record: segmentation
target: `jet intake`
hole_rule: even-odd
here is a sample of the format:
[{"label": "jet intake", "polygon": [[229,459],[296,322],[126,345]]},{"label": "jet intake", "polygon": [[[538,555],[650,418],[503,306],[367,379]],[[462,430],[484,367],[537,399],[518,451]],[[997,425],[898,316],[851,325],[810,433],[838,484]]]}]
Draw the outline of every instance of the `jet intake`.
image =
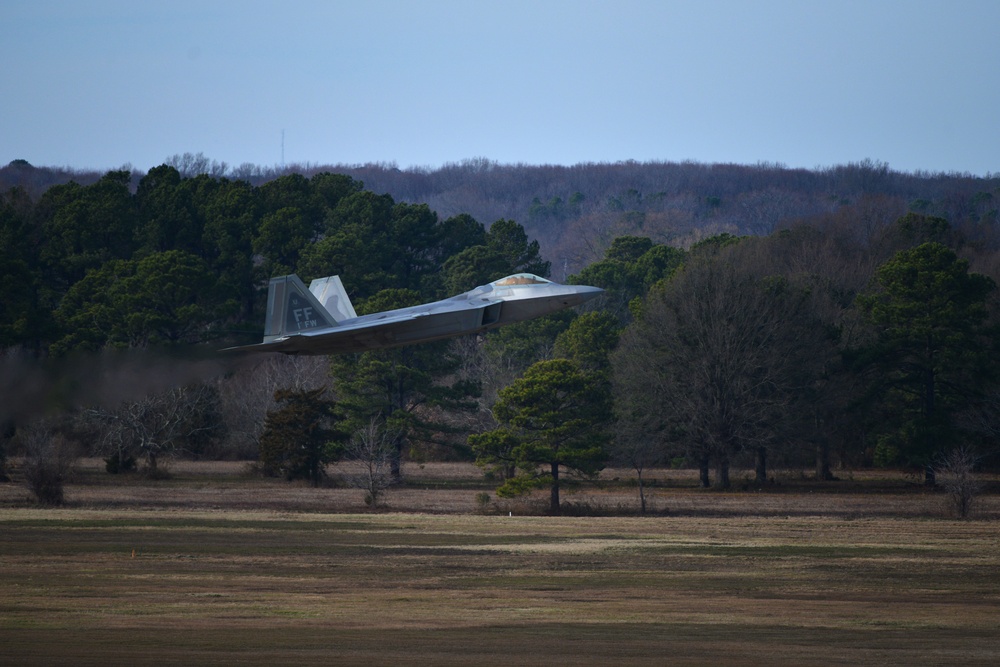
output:
[{"label": "jet intake", "polygon": [[481,326],[488,326],[498,322],[500,318],[502,303],[496,303],[488,306],[482,310],[482,315]]}]

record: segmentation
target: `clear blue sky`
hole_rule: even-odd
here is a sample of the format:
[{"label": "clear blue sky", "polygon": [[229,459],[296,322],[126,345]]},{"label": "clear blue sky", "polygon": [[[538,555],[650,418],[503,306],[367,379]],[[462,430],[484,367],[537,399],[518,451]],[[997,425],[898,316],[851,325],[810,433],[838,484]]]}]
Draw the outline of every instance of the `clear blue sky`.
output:
[{"label": "clear blue sky", "polygon": [[37,165],[106,169],[129,163],[143,171],[180,152],[198,153],[231,164],[275,165],[285,163],[360,163],[377,161],[430,168],[479,156],[504,163],[553,164],[647,160],[753,163],[764,161],[809,168],[872,158],[899,170],[1000,173],[1000,0],[609,0],[424,0],[274,1],[0,0],[0,165],[18,157]]}]

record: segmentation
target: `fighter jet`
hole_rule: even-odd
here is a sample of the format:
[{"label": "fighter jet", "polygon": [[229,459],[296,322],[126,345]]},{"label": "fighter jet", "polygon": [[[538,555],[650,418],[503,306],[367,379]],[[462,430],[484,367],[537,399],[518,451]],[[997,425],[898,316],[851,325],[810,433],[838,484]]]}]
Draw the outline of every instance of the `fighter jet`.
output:
[{"label": "fighter jet", "polygon": [[598,287],[564,285],[527,273],[518,273],[440,301],[358,317],[338,275],[312,280],[308,291],[300,278],[294,274],[272,278],[269,287],[264,339],[260,344],[228,348],[224,351],[253,352],[275,352],[312,355],[362,352],[452,338],[534,318],[566,308],[580,305],[604,292]]}]

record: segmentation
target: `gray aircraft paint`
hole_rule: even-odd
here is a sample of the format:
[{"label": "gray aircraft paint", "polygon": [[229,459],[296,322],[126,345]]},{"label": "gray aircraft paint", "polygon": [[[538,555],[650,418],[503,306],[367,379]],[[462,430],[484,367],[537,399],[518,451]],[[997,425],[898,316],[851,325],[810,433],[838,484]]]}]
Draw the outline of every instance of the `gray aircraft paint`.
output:
[{"label": "gray aircraft paint", "polygon": [[270,280],[264,338],[261,344],[229,348],[225,351],[256,352],[279,352],[287,354],[328,354],[361,352],[445,339],[480,332],[491,328],[534,318],[584,303],[602,293],[601,288],[558,284],[531,274],[515,274],[450,298],[430,303],[357,317],[339,277],[335,276],[314,280],[307,291],[303,282],[295,275],[277,277]]}]

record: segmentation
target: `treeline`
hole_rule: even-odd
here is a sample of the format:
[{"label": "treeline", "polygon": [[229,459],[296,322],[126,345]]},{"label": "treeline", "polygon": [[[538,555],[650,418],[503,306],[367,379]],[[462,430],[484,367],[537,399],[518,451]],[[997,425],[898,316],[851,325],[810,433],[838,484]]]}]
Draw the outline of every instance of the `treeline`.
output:
[{"label": "treeline", "polygon": [[523,229],[515,223],[498,223],[487,233],[484,225],[465,214],[442,220],[424,204],[397,203],[390,195],[376,195],[348,176],[323,173],[307,178],[293,173],[258,186],[204,174],[186,179],[174,168],[166,165],[152,169],[133,186],[129,171],[110,172],[86,187],[73,182],[51,187],[35,200],[19,187],[0,194],[0,347],[26,349],[35,354],[60,356],[74,352],[227,339],[246,332],[259,336],[268,277],[296,271],[306,280],[335,272],[341,274],[359,305],[384,289],[413,290],[423,298],[439,297],[450,289],[521,264],[547,271],[538,255],[538,243],[529,243]]},{"label": "treeline", "polygon": [[[367,459],[373,472],[364,483],[373,504],[384,485],[400,480],[405,459],[475,457],[498,481],[500,494],[516,494],[540,486],[550,487],[555,511],[564,474],[591,475],[612,461],[642,471],[652,465],[697,466],[704,484],[728,488],[732,466],[754,469],[753,485],[769,484],[774,467],[814,467],[817,479],[831,479],[837,466],[908,466],[931,483],[950,452],[995,455],[998,401],[996,284],[1000,246],[991,194],[979,193],[957,223],[927,212],[945,204],[862,191],[817,212],[770,209],[759,235],[706,231],[668,244],[658,234],[624,233],[594,245],[601,255],[569,279],[605,288],[606,295],[584,313],[565,313],[455,341],[327,359],[273,359],[145,392],[137,386],[112,400],[65,400],[65,391],[48,392],[30,420],[9,420],[2,435],[19,443],[76,442],[107,458],[109,471],[129,470],[142,460],[149,471],[165,453],[256,458],[263,473],[322,482],[324,464],[343,456]],[[410,305],[523,270],[547,276],[551,267],[520,223],[502,217],[486,227],[464,212],[443,219],[429,206],[374,193],[345,174],[285,175],[259,185],[208,174],[185,177],[176,167],[163,164],[134,182],[129,171],[111,172],[89,185],[63,183],[33,198],[22,188],[9,189],[0,199],[0,341],[9,359],[35,356],[69,360],[76,353],[98,353],[95,376],[131,364],[108,350],[150,350],[259,335],[268,277],[294,271],[306,279],[340,273],[360,313]],[[606,233],[628,228],[646,197],[635,193],[615,202],[619,222]],[[141,358],[153,374],[176,372],[176,363]],[[566,204],[584,207],[587,194]]]},{"label": "treeline", "polygon": [[702,485],[729,489],[731,466],[754,471],[740,483],[760,488],[771,483],[774,468],[812,468],[816,480],[833,480],[835,468],[882,466],[909,469],[933,486],[940,472],[968,477],[975,465],[997,464],[1000,407],[996,280],[970,269],[972,262],[996,275],[998,246],[992,241],[974,240],[941,218],[913,213],[870,228],[843,212],[788,226],[763,237],[716,235],[683,250],[631,235],[615,239],[602,260],[587,267],[573,280],[607,289],[601,309],[576,318],[556,340],[555,360],[539,362],[501,391],[492,411],[499,425],[469,439],[480,461],[505,480],[498,493],[510,495],[539,484],[552,489],[551,510],[559,509],[559,470],[590,475],[608,461],[635,468],[642,489],[643,471],[652,466],[677,465],[697,467]]},{"label": "treeline", "polygon": [[[653,162],[587,163],[572,166],[501,164],[485,159],[472,159],[435,168],[398,169],[394,164],[334,165],[297,165],[281,168],[247,164],[232,166],[209,159],[203,155],[186,153],[166,160],[185,178],[204,174],[258,185],[295,172],[309,177],[325,172],[349,175],[374,192],[390,194],[397,202],[425,203],[443,219],[466,213],[481,221],[512,219],[523,225],[530,237],[541,242],[559,280],[600,259],[613,238],[624,235],[648,236],[655,241],[683,247],[714,234],[764,235],[799,218],[835,214],[845,207],[859,207],[865,202],[893,212],[896,218],[910,210],[946,219],[957,227],[998,223],[1000,175],[980,177],[962,173],[896,172],[885,163],[871,160],[809,170],[768,163],[753,165]],[[0,169],[0,192],[19,185],[34,197],[53,184],[72,178],[83,185],[95,182],[102,174],[33,167],[20,159]],[[143,175],[133,171],[133,184]]]},{"label": "treeline", "polygon": [[[110,471],[128,470],[143,460],[151,472],[165,453],[180,451],[190,456],[259,456],[265,421],[280,389],[283,397],[329,384],[327,364],[270,359],[250,368],[232,363],[218,380],[219,367],[203,368],[203,358],[228,343],[260,341],[268,277],[295,271],[305,279],[340,273],[360,313],[429,301],[522,270],[546,275],[550,267],[518,222],[494,220],[489,229],[466,214],[442,220],[424,204],[405,204],[367,190],[351,177],[327,173],[283,176],[258,186],[204,174],[185,179],[172,165],[150,169],[135,185],[129,171],[110,172],[88,186],[72,182],[50,187],[35,199],[20,187],[0,194],[0,339],[3,367],[2,439],[25,443],[76,443],[107,458]],[[349,433],[377,416],[395,429],[392,471],[398,479],[403,448],[419,434],[440,431],[423,424],[420,407],[458,405],[476,392],[473,382],[441,379],[457,372],[457,358],[440,346],[383,355],[364,355],[341,361],[335,389],[339,413]],[[274,475],[287,467],[281,463],[263,467]]]},{"label": "treeline", "polygon": [[636,316],[626,329],[610,364],[616,391],[618,444],[630,458],[676,456],[700,467],[702,483],[729,486],[729,464],[736,461],[755,470],[755,484],[767,484],[770,465],[814,461],[816,479],[832,479],[831,465],[911,467],[933,485],[936,471],[954,448],[969,447],[984,455],[996,452],[997,396],[997,315],[994,278],[972,272],[960,253],[979,256],[943,219],[910,213],[882,230],[874,244],[862,243],[846,228],[799,225],[761,238],[718,237],[694,246],[681,269],[631,305]]}]

